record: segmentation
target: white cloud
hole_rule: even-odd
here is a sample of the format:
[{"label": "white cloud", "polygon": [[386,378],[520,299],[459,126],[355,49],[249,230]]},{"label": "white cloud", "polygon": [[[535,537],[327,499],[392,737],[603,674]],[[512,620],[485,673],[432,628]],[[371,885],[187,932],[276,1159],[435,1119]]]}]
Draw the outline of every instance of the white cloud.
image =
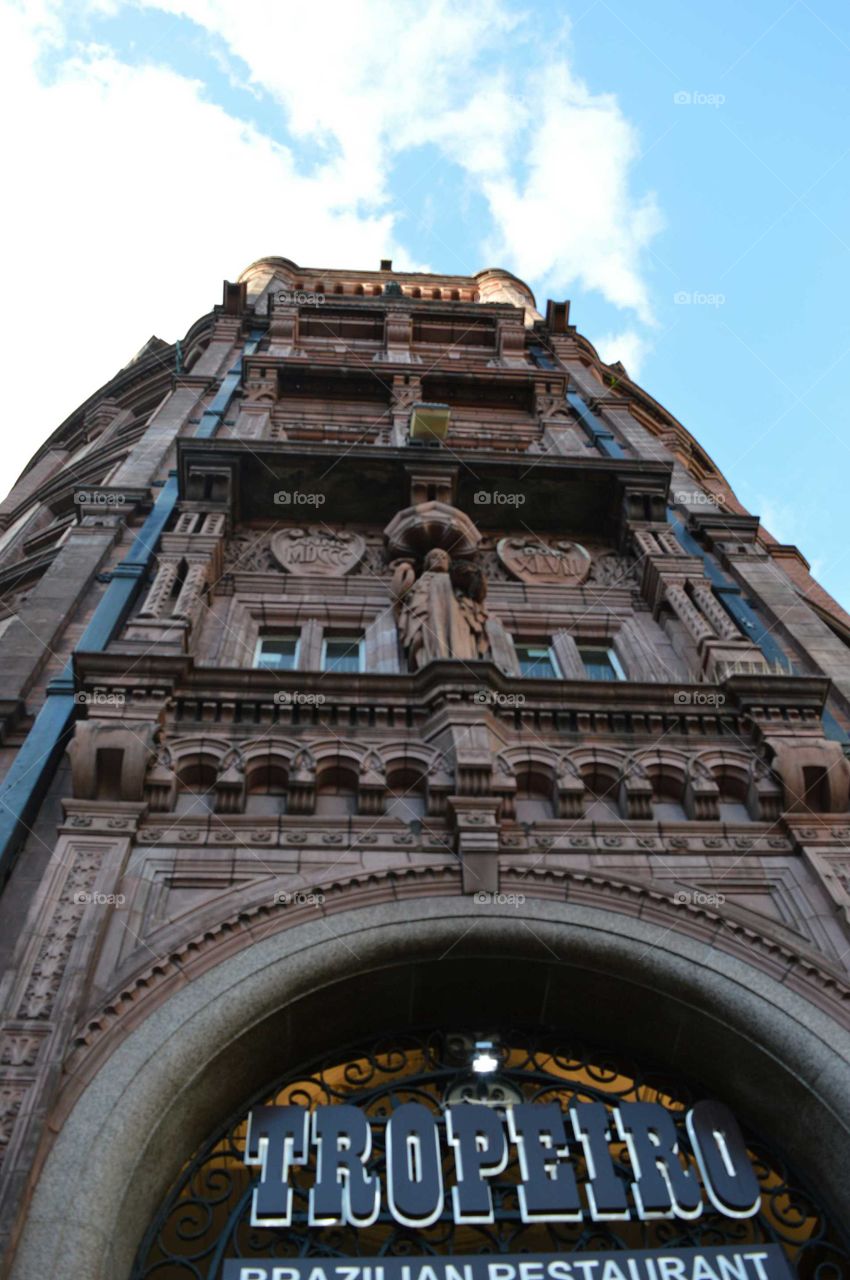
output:
[{"label": "white cloud", "polygon": [[778,501],[760,494],[747,495],[747,509],[759,515],[761,526],[782,544],[796,544],[800,539],[804,531],[801,525],[799,510],[789,503]]},{"label": "white cloud", "polygon": [[633,329],[628,329],[618,334],[607,334],[593,341],[602,361],[609,364],[618,361],[623,364],[630,378],[634,380],[639,377],[645,356],[651,349],[651,343],[644,335]]},{"label": "white cloud", "polygon": [[[220,299],[220,279],[233,278],[251,261],[266,254],[283,254],[305,262],[375,265],[382,254],[402,255],[388,211],[360,209],[332,170],[301,178],[288,151],[201,98],[201,86],[160,67],[130,68],[102,50],[85,50],[65,62],[55,83],[41,84],[33,67],[44,46],[44,35],[13,10],[0,8],[0,74],[5,118],[27,123],[24,128],[5,130],[0,154],[4,173],[17,175],[4,205],[4,289],[15,304],[3,308],[4,350],[15,353],[16,376],[3,443],[4,492],[36,448],[74,408],[121,367],[153,332],[171,341]],[[38,318],[38,326],[25,324],[29,314]]]},{"label": "white cloud", "polygon": [[644,323],[652,323],[652,313],[641,269],[641,253],[662,225],[654,199],[648,196],[636,201],[629,191],[630,168],[640,153],[635,133],[611,96],[591,95],[565,64],[549,68],[529,90],[534,103],[534,125],[526,159],[527,173],[519,180],[506,170],[486,178],[484,183],[497,224],[490,257],[511,263],[519,276],[543,281],[548,286],[578,281],[585,289],[596,290],[618,307],[633,309]]},{"label": "white cloud", "polygon": [[[502,1],[334,0],[303,6],[266,0],[137,0],[137,5],[190,18],[227,47],[232,78],[279,103],[282,144],[209,101],[203,85],[166,67],[166,49],[150,47],[145,65],[126,65],[112,48],[66,44],[65,14],[120,12],[123,0],[91,0],[64,8],[60,0],[28,2],[25,8],[0,0],[0,71],[4,114],[20,127],[6,130],[0,151],[4,172],[14,174],[13,199],[6,201],[4,284],[20,309],[4,308],[5,350],[15,352],[17,375],[3,453],[6,485],[59,422],[127,360],[152,332],[172,340],[219,298],[219,282],[265,254],[280,254],[305,264],[369,266],[388,254],[403,268],[440,254],[438,269],[461,272],[499,264],[562,298],[578,283],[644,322],[652,322],[640,254],[660,224],[652,198],[632,196],[629,179],[639,144],[613,97],[591,94],[568,66],[566,26],[556,42],[538,45],[534,22]],[[427,185],[410,193],[390,187],[393,160],[406,150],[427,144],[466,174],[467,190],[458,192],[458,218],[470,189],[488,201],[493,226],[481,229],[481,261],[453,261],[450,247],[407,245],[401,239],[408,207],[428,200]],[[645,342],[632,328],[616,341],[631,373]],[[37,312],[40,329],[21,342],[20,315]],[[55,59],[49,80],[36,70],[46,51]],[[308,172],[298,162],[304,150],[311,156]]]},{"label": "white cloud", "polygon": [[[495,225],[485,242],[483,265],[501,265],[560,293],[573,282],[600,293],[615,306],[634,310],[643,322],[652,324],[652,312],[641,270],[641,253],[660,228],[661,219],[653,196],[635,199],[630,192],[631,169],[640,152],[637,136],[612,95],[595,95],[576,77],[560,47],[569,33],[564,25],[556,42],[539,43],[531,25],[498,0],[480,0],[460,6],[444,0],[371,0],[368,5],[328,0],[320,6],[282,6],[274,0],[245,5],[236,0],[142,0],[147,6],[184,14],[221,37],[250,68],[253,78],[280,102],[296,137],[332,138],[341,149],[340,177],[364,198],[384,198],[389,157],[415,144],[435,143],[476,181],[488,201]],[[519,44],[535,52],[537,70],[529,76],[510,60]],[[283,48],[306,52],[282,58]]]}]

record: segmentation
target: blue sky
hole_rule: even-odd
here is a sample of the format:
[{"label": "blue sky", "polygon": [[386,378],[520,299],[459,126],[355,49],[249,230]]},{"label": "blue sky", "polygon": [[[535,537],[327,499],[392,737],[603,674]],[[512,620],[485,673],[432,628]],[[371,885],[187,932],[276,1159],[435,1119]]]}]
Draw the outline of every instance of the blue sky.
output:
[{"label": "blue sky", "polygon": [[[376,267],[382,255],[402,266],[466,273],[501,264],[526,279],[539,297],[571,298],[573,320],[609,360],[617,358],[696,435],[746,504],[779,540],[797,543],[826,587],[850,608],[850,544],[842,527],[850,446],[844,390],[850,371],[850,218],[850,3],[838,0],[582,0],[520,5],[503,0],[351,0],[302,5],[245,0],[45,0],[0,4],[0,58],[5,115],[3,171],[17,174],[3,244],[6,292],[4,350],[13,357],[0,486],[7,489],[38,442],[154,333],[172,341],[220,297],[220,283],[263,254],[280,254],[306,265]],[[52,357],[46,368],[38,334],[44,334]]]}]

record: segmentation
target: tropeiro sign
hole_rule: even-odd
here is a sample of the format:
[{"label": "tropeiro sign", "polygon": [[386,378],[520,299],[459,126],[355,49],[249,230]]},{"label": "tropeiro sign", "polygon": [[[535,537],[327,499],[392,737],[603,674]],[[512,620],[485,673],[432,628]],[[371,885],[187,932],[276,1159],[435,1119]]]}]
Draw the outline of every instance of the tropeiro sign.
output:
[{"label": "tropeiro sign", "polygon": [[[385,1178],[369,1167],[374,1140],[368,1115],[354,1105],[258,1107],[250,1114],[244,1160],[261,1171],[253,1192],[251,1224],[270,1228],[292,1225],[294,1194],[291,1178],[294,1168],[314,1164],[315,1173],[307,1195],[307,1223],[317,1227],[340,1224],[367,1228],[384,1212],[404,1227],[427,1228],[449,1213],[456,1224],[486,1224],[495,1221],[491,1185],[515,1156],[518,1167],[517,1199],[523,1223],[698,1219],[707,1208],[733,1219],[747,1219],[760,1211],[760,1189],[734,1116],[720,1102],[701,1101],[687,1113],[686,1127],[693,1160],[683,1161],[674,1116],[657,1102],[622,1102],[610,1109],[598,1102],[572,1102],[565,1112],[554,1102],[517,1104],[502,1111],[471,1103],[448,1105],[440,1116],[418,1102],[403,1103],[384,1122]],[[614,1141],[627,1149],[631,1180],[620,1177],[609,1146]],[[580,1156],[586,1175],[579,1186],[575,1157]]]}]

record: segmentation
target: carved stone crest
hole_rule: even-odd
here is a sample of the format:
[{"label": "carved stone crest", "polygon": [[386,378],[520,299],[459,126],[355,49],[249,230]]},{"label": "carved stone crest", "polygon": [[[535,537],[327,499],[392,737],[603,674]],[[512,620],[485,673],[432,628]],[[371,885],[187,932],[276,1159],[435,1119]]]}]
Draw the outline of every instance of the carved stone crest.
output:
[{"label": "carved stone crest", "polygon": [[502,538],[497,545],[497,553],[502,563],[509,572],[524,582],[540,584],[578,585],[587,578],[591,568],[591,556],[581,544],[560,540],[548,542],[535,536]]},{"label": "carved stone crest", "polygon": [[283,529],[274,534],[271,540],[272,554],[280,565],[288,572],[296,576],[316,575],[330,577],[342,577],[353,569],[363,557],[366,547],[365,539],[358,534],[315,527]]}]

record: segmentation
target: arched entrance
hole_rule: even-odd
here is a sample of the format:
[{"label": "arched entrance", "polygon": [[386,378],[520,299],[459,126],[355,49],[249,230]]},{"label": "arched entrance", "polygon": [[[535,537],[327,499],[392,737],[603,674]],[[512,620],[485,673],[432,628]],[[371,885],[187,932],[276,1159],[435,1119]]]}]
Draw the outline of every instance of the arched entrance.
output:
[{"label": "arched entrance", "polygon": [[[397,1223],[384,1205],[377,1221],[367,1228],[309,1225],[308,1193],[316,1178],[315,1152],[307,1166],[292,1170],[295,1205],[292,1226],[285,1230],[251,1224],[251,1198],[257,1175],[244,1162],[249,1115],[254,1105],[304,1106],[355,1105],[368,1117],[375,1141],[368,1167],[386,1182],[385,1121],[396,1109],[414,1100],[440,1118],[446,1104],[468,1100],[496,1108],[523,1102],[556,1102],[563,1112],[571,1102],[603,1104],[612,1132],[614,1108],[627,1101],[658,1102],[675,1115],[680,1149],[687,1150],[686,1111],[699,1099],[700,1090],[679,1077],[639,1065],[625,1057],[575,1043],[566,1032],[490,1031],[486,1040],[499,1066],[485,1075],[471,1069],[482,1034],[433,1028],[370,1039],[289,1073],[222,1126],[189,1160],[145,1236],[131,1280],[215,1280],[225,1259],[356,1258],[532,1253],[576,1253],[604,1250],[774,1244],[782,1246],[801,1280],[817,1275],[850,1276],[848,1240],[771,1144],[747,1134],[748,1153],[761,1187],[761,1210],[749,1220],[727,1218],[709,1204],[697,1221],[648,1220],[523,1223],[516,1197],[520,1172],[516,1155],[492,1184],[494,1222],[457,1226],[447,1196],[439,1220],[423,1230]],[[618,1176],[627,1187],[631,1176],[623,1140],[613,1147]],[[587,1163],[578,1150],[573,1161],[579,1181],[587,1182]]]},{"label": "arched entrance", "polygon": [[694,1081],[732,1106],[748,1129],[770,1141],[837,1222],[850,1221],[850,1039],[830,1014],[761,969],[681,931],[681,916],[643,918],[556,900],[529,900],[523,912],[495,902],[485,915],[462,897],[428,895],[421,890],[403,900],[357,905],[296,927],[251,936],[238,948],[225,935],[215,962],[181,985],[100,1053],[95,1069],[53,1120],[59,1131],[36,1185],[12,1276],[16,1280],[47,1273],[55,1280],[129,1280],[139,1248],[164,1199],[195,1151],[253,1096],[304,1064],[392,1029],[400,1036],[415,1028],[509,1027],[530,1035],[542,1028],[654,1064],[679,1081]]}]

